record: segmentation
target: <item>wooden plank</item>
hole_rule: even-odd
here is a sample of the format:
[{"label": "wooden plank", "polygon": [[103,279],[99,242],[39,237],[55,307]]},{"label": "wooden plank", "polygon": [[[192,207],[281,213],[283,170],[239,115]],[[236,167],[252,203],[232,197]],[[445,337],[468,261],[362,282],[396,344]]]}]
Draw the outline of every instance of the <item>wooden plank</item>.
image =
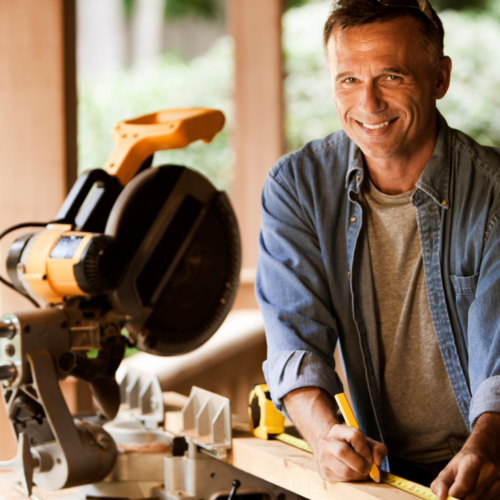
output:
[{"label": "wooden plank", "polygon": [[282,0],[228,0],[229,30],[235,41],[235,123],[232,133],[232,143],[235,154],[234,179],[231,192],[231,198],[239,221],[243,248],[243,267],[255,269],[257,260],[257,243],[260,226],[260,193],[269,169],[284,152],[283,111],[282,83],[283,79],[281,33]]},{"label": "wooden plank", "polygon": [[320,477],[314,455],[278,441],[265,441],[254,437],[242,431],[234,431],[233,438],[233,446],[228,459],[229,463],[237,468],[266,480],[312,500],[416,500],[414,496],[385,484],[376,484],[372,481],[356,483],[327,482]]}]

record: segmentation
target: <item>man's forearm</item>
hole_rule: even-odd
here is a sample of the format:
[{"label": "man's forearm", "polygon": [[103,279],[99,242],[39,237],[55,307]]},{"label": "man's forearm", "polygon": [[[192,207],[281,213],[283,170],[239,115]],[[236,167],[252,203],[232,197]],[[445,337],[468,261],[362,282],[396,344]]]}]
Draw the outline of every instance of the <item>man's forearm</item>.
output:
[{"label": "man's forearm", "polygon": [[305,387],[293,391],[287,394],[283,399],[286,410],[296,427],[312,448],[315,454],[317,454],[317,445],[320,439],[327,435],[335,424],[340,423],[336,416],[336,412],[335,405],[330,395],[322,389],[317,387]]}]

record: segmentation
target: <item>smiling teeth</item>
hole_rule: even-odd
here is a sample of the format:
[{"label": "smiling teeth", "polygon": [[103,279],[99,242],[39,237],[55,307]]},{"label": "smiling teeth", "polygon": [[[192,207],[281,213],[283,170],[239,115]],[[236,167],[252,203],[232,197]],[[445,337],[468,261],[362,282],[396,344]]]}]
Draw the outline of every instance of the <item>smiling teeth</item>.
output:
[{"label": "smiling teeth", "polygon": [[391,120],[375,125],[371,125],[363,123],[363,126],[371,130],[376,130],[386,126],[389,125],[390,121]]}]

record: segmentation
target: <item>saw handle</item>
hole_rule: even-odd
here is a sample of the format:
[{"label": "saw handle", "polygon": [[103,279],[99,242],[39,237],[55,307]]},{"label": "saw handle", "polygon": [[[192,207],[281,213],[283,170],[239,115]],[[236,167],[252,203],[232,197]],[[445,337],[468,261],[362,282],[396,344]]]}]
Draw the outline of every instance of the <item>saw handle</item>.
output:
[{"label": "saw handle", "polygon": [[157,151],[162,150],[184,148],[192,142],[200,139],[204,142],[210,142],[217,133],[222,129],[225,119],[222,111],[202,108],[188,108],[184,109],[172,109],[161,111],[129,120],[118,122],[113,129],[112,134],[116,145],[105,164],[104,169],[107,173],[117,178],[124,187],[134,176],[145,160]]},{"label": "saw handle", "polygon": [[[93,186],[97,184],[105,190],[110,190],[116,182],[116,179],[109,175],[101,169],[94,169],[83,172],[77,179],[70,192],[66,198],[55,219],[60,223],[73,224],[82,206],[86,200]],[[115,197],[119,194],[119,190]]]}]

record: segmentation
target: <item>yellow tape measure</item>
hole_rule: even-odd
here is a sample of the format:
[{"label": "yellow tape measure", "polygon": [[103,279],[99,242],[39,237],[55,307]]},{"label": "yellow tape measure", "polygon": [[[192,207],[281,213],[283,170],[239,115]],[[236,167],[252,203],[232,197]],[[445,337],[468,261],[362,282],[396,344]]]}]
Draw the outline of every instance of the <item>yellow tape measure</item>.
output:
[{"label": "yellow tape measure", "polygon": [[[272,404],[267,384],[259,384],[254,386],[250,394],[249,403],[249,412],[250,426],[253,434],[263,439],[276,439],[312,454],[312,450],[306,441],[284,433],[284,417]],[[384,471],[380,469],[380,482],[387,484],[425,500],[438,500],[438,497],[428,488],[419,484]],[[340,398],[341,403],[340,407],[349,417],[348,425],[351,425],[355,419],[344,395],[344,398]],[[448,496],[446,500],[457,500],[456,498]]]}]

